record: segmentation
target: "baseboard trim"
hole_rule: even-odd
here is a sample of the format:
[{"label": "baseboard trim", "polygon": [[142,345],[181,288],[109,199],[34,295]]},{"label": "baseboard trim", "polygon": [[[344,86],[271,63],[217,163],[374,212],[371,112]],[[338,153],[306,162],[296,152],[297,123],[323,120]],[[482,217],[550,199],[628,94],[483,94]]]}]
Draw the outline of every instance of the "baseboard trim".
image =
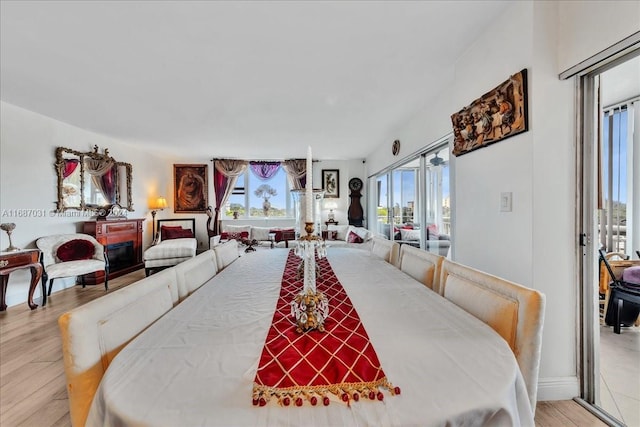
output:
[{"label": "baseboard trim", "polygon": [[538,382],[537,401],[570,400],[580,395],[579,381],[577,377],[552,377],[550,378],[540,378]]}]

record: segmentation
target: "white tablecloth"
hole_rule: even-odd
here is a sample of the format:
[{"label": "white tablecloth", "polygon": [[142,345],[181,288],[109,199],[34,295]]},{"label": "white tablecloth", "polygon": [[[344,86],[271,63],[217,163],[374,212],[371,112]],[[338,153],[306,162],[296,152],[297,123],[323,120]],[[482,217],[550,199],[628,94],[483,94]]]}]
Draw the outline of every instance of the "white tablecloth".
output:
[{"label": "white tablecloth", "polygon": [[252,384],[279,292],[287,251],[279,249],[258,251],[242,257],[203,286],[124,348],[114,360],[105,374],[90,410],[87,426],[137,425],[142,426],[311,426],[369,425],[374,426],[428,426],[535,425],[524,382],[515,359],[506,342],[487,326],[389,264],[359,249],[330,248],[328,258],[359,314],[389,381],[403,391],[398,397],[386,394],[383,402],[362,399],[348,406],[336,400],[328,406],[279,407],[275,401],[264,407],[252,406]]}]

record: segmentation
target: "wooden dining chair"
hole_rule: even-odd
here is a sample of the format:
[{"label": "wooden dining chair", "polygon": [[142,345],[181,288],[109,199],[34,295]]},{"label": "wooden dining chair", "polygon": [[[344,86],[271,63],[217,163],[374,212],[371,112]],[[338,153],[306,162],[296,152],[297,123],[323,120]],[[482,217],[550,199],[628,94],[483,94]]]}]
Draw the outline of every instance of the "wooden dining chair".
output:
[{"label": "wooden dining chair", "polygon": [[632,326],[637,320],[640,314],[640,284],[635,284],[623,281],[622,278],[617,277],[612,268],[603,251],[599,250],[600,261],[604,264],[612,280],[609,285],[609,293],[605,315],[605,324],[614,327],[614,333],[621,334],[621,326]]}]

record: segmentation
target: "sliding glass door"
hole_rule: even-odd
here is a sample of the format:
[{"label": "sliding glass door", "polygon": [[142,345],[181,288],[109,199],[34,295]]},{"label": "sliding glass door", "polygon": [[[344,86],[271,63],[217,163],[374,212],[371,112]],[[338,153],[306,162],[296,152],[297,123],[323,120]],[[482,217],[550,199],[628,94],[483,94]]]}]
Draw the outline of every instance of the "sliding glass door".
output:
[{"label": "sliding glass door", "polygon": [[450,186],[449,174],[450,170],[449,153],[446,147],[439,147],[445,149],[436,149],[425,154],[425,166],[424,170],[425,178],[425,190],[426,240],[425,249],[429,251],[445,256],[449,253],[451,241],[451,209]]},{"label": "sliding glass door", "polygon": [[449,139],[447,138],[371,177],[370,184],[372,193],[376,195],[369,207],[370,213],[376,217],[375,233],[385,238],[427,250],[445,256],[449,254],[450,247],[451,223],[449,148]]}]

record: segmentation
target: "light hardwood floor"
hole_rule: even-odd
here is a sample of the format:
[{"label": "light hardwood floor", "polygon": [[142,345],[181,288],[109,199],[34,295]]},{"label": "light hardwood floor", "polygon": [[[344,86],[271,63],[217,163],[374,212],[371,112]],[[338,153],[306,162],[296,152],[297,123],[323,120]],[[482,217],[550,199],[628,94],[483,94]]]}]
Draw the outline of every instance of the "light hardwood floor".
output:
[{"label": "light hardwood floor", "polygon": [[[78,286],[54,293],[48,300],[46,307],[30,311],[26,303],[11,307],[6,311],[0,313],[0,427],[24,426],[69,426],[70,422],[60,339],[57,320],[61,314],[73,308],[104,295],[105,291],[102,285],[84,287]],[[606,425],[575,402],[569,401],[538,402],[536,417],[536,427],[600,426]],[[110,291],[116,290],[144,277],[144,270],[140,270],[110,281]]]}]

